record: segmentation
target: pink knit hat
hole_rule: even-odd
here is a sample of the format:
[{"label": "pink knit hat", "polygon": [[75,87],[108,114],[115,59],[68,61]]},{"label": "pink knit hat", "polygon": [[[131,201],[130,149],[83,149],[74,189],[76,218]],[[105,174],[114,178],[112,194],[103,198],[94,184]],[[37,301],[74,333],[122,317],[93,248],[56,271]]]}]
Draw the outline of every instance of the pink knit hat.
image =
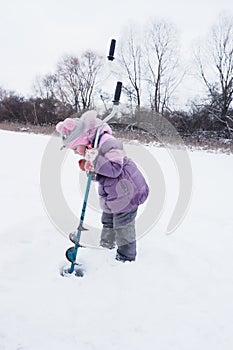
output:
[{"label": "pink knit hat", "polygon": [[56,130],[60,133],[62,137],[63,147],[74,149],[79,145],[87,145],[92,142],[96,132],[97,127],[103,122],[97,117],[97,111],[91,110],[86,112],[79,118],[66,118],[63,122],[59,122],[56,126]]}]

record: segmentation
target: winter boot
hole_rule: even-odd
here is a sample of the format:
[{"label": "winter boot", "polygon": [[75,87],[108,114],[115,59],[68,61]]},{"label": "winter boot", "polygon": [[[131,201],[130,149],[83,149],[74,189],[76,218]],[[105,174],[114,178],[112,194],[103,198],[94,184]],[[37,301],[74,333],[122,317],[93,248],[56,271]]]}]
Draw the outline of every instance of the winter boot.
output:
[{"label": "winter boot", "polygon": [[117,253],[115,258],[118,262],[119,261],[123,263],[127,262],[131,262],[135,261],[135,258],[129,258],[123,255],[118,252]]}]

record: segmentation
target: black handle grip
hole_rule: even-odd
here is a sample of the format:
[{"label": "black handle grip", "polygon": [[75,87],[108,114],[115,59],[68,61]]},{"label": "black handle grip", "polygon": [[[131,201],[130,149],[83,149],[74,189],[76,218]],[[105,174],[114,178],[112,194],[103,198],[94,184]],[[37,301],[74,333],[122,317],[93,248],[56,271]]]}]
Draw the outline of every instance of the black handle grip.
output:
[{"label": "black handle grip", "polygon": [[107,56],[108,60],[113,61],[114,59],[114,53],[115,49],[116,41],[117,40],[113,39],[112,38],[109,51],[109,55]]},{"label": "black handle grip", "polygon": [[115,90],[114,99],[113,101],[114,105],[118,105],[119,103],[121,92],[122,86],[122,82],[117,82],[116,88]]}]

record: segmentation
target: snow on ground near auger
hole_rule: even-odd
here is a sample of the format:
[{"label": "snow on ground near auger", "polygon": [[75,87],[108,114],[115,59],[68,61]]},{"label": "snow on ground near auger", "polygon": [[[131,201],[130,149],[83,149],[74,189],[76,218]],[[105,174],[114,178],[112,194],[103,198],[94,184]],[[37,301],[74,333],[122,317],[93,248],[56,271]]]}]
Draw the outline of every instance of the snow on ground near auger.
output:
[{"label": "snow on ground near auger", "polygon": [[[62,278],[58,272],[60,264],[64,261],[64,252],[72,244],[54,228],[46,215],[41,202],[39,180],[41,159],[49,137],[0,131],[1,166],[0,175],[1,214],[0,247],[0,350],[65,350],[122,349],[133,350],[146,349],[173,350],[216,349],[232,350],[233,344],[232,328],[233,318],[233,306],[232,302],[233,288],[232,272],[233,264],[232,250],[233,242],[233,226],[232,207],[233,189],[232,184],[233,167],[232,156],[202,152],[190,152],[194,179],[193,197],[189,211],[182,225],[171,235],[165,236],[162,231],[166,224],[167,216],[161,219],[155,229],[138,241],[138,258],[136,263],[122,264],[114,261],[114,252],[97,249],[80,249],[78,255],[80,260],[85,262],[87,269],[85,278]],[[163,163],[170,190],[175,184],[166,157],[166,150],[150,146],[150,151]],[[81,206],[82,199],[77,198]]]}]

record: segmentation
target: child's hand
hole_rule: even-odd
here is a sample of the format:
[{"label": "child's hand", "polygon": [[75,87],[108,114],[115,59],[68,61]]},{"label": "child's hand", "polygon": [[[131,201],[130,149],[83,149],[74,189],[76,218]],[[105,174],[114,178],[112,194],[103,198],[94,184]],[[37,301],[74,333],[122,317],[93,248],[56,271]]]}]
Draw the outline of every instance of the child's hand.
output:
[{"label": "child's hand", "polygon": [[86,163],[85,159],[80,159],[78,162],[79,166],[82,171],[85,171],[85,163]]},{"label": "child's hand", "polygon": [[94,169],[93,164],[89,161],[84,160],[86,159],[80,159],[78,162],[79,166],[82,171],[90,172],[94,172]]}]

